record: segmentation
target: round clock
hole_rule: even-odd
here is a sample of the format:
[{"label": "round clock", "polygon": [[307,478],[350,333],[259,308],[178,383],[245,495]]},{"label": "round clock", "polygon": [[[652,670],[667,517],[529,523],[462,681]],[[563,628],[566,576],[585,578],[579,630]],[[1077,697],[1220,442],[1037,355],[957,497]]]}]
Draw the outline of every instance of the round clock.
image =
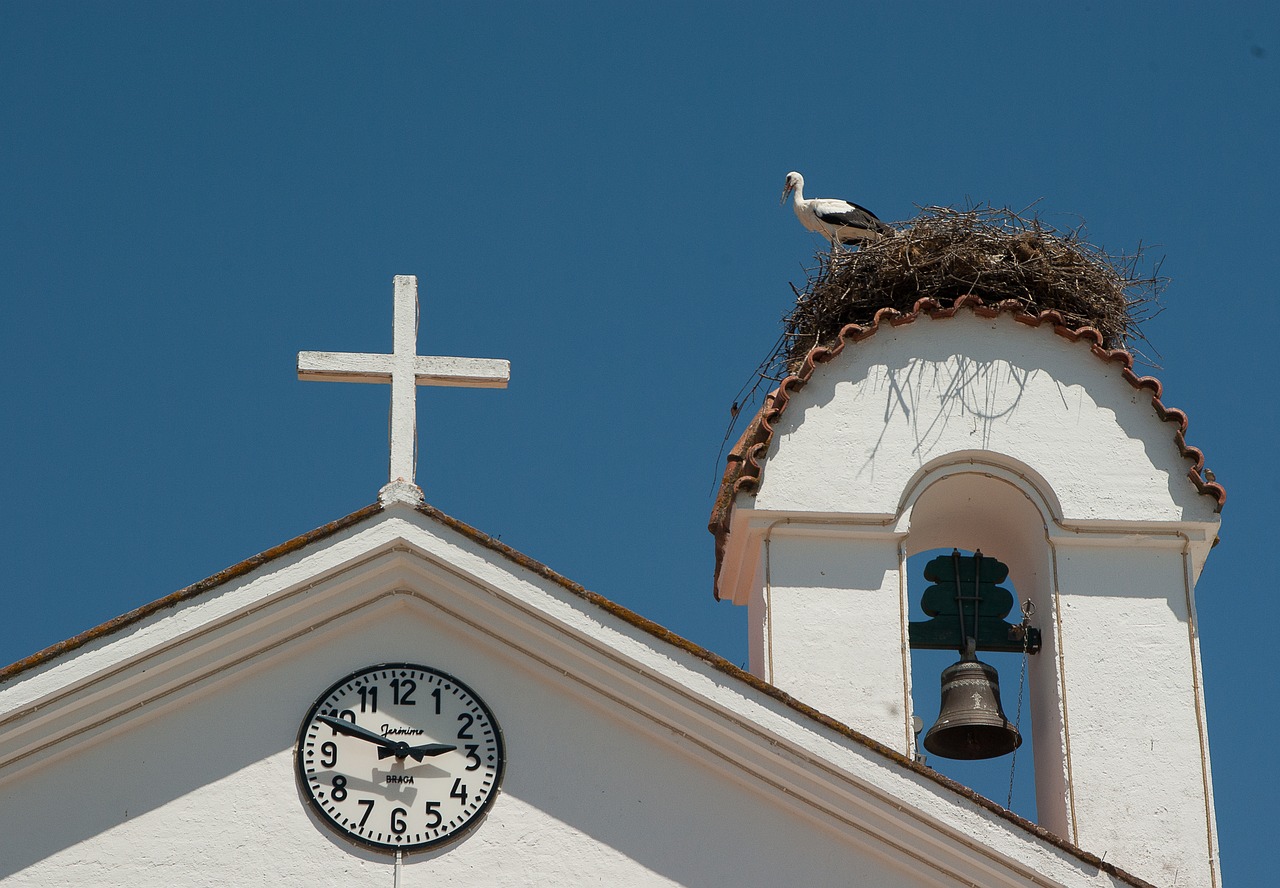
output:
[{"label": "round clock", "polygon": [[490,709],[468,686],[440,670],[409,663],[390,663],[359,669],[335,683],[314,703],[301,725],[295,751],[296,772],[302,791],[322,820],[341,835],[359,843],[381,849],[419,850],[455,840],[478,823],[494,800],[503,774],[504,752],[501,731]]}]

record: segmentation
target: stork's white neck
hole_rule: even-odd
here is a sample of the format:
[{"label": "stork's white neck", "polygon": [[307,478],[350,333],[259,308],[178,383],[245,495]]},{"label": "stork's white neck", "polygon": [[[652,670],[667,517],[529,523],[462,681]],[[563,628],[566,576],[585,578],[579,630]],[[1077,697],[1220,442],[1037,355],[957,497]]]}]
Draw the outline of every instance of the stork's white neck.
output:
[{"label": "stork's white neck", "polygon": [[803,190],[804,182],[802,178],[797,177],[793,191],[793,196],[794,204],[797,208],[801,205],[804,199],[803,194]]}]

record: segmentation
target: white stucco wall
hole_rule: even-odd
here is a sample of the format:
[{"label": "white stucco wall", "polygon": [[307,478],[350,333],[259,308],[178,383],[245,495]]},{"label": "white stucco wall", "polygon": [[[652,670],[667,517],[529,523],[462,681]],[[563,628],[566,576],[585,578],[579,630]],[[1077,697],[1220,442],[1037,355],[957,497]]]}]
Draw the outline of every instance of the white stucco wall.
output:
[{"label": "white stucco wall", "polygon": [[906,756],[912,752],[909,670],[904,648],[879,643],[888,626],[903,634],[907,613],[899,550],[900,534],[838,526],[796,526],[784,524],[769,529],[763,547],[757,620],[751,620],[753,660],[758,676],[786,690],[802,689],[804,701]]},{"label": "white stucco wall", "polygon": [[17,886],[110,885],[130,886],[298,884],[325,886],[396,884],[392,858],[348,844],[315,820],[294,783],[292,748],[300,720],[329,683],[359,667],[399,659],[444,669],[468,683],[490,705],[505,735],[508,763],[502,790],[483,824],[458,843],[404,859],[399,885],[662,885],[1113,886],[1122,881],[926,777],[813,720],[679,646],[672,645],[417,513],[400,508],[152,615],[0,684],[0,883]]},{"label": "white stucco wall", "polygon": [[[1071,766],[1080,789],[1073,797],[1079,844],[1096,849],[1118,849],[1135,872],[1149,873],[1156,884],[1214,884],[1216,856],[1207,746],[1201,746],[1205,718],[1198,692],[1199,668],[1180,547],[1168,540],[1107,547],[1059,544],[1057,557],[1060,592],[1060,644],[1063,649]],[[1178,840],[1177,848],[1168,847],[1170,837]]]},{"label": "white stucco wall", "polygon": [[401,881],[404,886],[505,885],[567,885],[786,884],[801,873],[806,884],[844,884],[843,879],[893,887],[917,883],[813,830],[698,766],[673,737],[661,743],[571,694],[571,680],[546,674],[507,651],[392,598],[184,694],[180,706],[154,709],[124,730],[103,732],[68,759],[56,760],[0,787],[0,878],[12,885],[217,886],[263,884],[392,886],[391,858],[359,849],[336,838],[311,816],[295,785],[291,747],[310,702],[331,682],[359,666],[390,660],[420,661],[462,677],[485,698],[501,722],[509,754],[503,789],[486,822],[456,846],[408,858]]},{"label": "white stucco wall", "polygon": [[1095,358],[1086,344],[1055,335],[1048,325],[1031,329],[1005,316],[986,320],[963,310],[955,318],[935,321],[924,318],[896,329],[885,324],[872,338],[850,346],[816,373],[785,409],[776,430],[762,484],[754,501],[742,497],[736,506],[756,510],[894,514],[900,509],[900,497],[922,467],[941,456],[965,450],[1008,454],[1041,473],[1058,500],[1063,520],[1170,521],[1211,519],[1214,503],[1198,493],[1185,477],[1189,463],[1177,452],[1173,425],[1162,422],[1151,406],[1151,392],[1137,390],[1122,379],[1120,366]]},{"label": "white stucco wall", "polygon": [[888,326],[818,367],[778,417],[757,492],[736,497],[721,575],[721,595],[752,606],[753,669],[790,693],[848,719],[849,724],[901,749],[910,745],[909,670],[906,630],[894,559],[871,539],[895,539],[904,555],[939,547],[978,549],[1007,563],[1018,594],[1034,603],[1045,646],[1030,666],[1038,812],[1045,827],[1159,884],[1217,885],[1216,841],[1192,590],[1219,527],[1213,498],[1201,495],[1186,475],[1190,462],[1179,453],[1174,424],[1161,421],[1147,392],[1127,383],[1118,364],[1101,361],[1087,345],[1056,335],[1048,324],[1033,329],[1004,315],[988,320],[962,310],[954,318]]}]

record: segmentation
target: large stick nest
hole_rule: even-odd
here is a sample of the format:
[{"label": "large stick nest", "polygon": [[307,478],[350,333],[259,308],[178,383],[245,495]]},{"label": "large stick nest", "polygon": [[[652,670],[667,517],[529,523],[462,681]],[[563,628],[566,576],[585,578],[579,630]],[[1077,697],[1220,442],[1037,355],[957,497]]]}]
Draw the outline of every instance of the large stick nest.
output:
[{"label": "large stick nest", "polygon": [[1100,332],[1107,348],[1129,348],[1142,338],[1139,322],[1157,313],[1157,298],[1165,280],[1138,272],[1141,254],[1114,256],[1082,240],[1082,228],[1061,233],[1034,216],[1028,219],[1010,210],[985,207],[962,210],[932,206],[898,229],[897,234],[850,252],[837,250],[817,254],[818,265],[792,311],[784,319],[784,335],[775,359],[775,373],[794,371],[814,345],[833,345],[846,324],[870,325],[877,311],[887,307],[908,314],[919,299],[930,296],[946,307],[965,294],[974,294],[990,303],[1016,299],[1029,314],[1056,309],[1071,326],[1092,326]]}]

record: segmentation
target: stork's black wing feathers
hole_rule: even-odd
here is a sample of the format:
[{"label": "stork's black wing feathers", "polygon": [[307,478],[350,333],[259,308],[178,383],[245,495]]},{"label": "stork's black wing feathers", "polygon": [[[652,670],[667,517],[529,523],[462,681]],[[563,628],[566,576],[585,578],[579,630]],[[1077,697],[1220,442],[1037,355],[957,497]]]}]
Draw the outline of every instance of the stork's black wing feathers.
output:
[{"label": "stork's black wing feathers", "polygon": [[884,224],[869,210],[854,203],[845,203],[846,209],[836,212],[817,212],[817,217],[825,223],[835,225],[849,225],[872,228],[878,227],[876,223]]},{"label": "stork's black wing feathers", "polygon": [[891,228],[880,220],[869,210],[859,205],[849,202],[843,202],[846,208],[835,212],[829,211],[820,211],[816,213],[817,218],[826,224],[833,226],[842,226],[862,229],[886,235],[892,232]]}]

